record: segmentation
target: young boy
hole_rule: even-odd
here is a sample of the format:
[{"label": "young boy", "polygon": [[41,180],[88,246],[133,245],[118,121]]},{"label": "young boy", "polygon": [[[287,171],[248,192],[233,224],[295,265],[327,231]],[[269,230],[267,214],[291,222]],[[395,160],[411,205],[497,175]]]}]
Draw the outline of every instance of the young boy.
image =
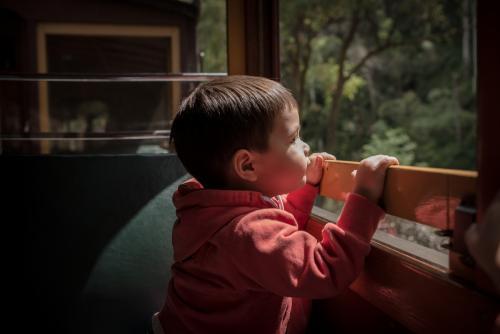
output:
[{"label": "young boy", "polygon": [[356,173],[356,187],[348,197],[337,224],[325,224],[321,242],[304,230],[317,194],[326,159],[336,159],[327,153],[309,155],[309,146],[299,138],[300,125],[297,104],[290,92],[277,82],[258,77],[232,76],[201,84],[184,101],[172,125],[171,138],[179,158],[193,178],[182,184],[173,197],[178,219],[173,229],[174,264],[164,307],[154,318],[156,332],[173,333],[303,333],[307,325],[310,299],[331,297],[347,287],[359,274],[370,248],[370,240],[384,211],[375,204],[382,192],[386,167],[399,162],[393,157],[375,156],[364,160]]}]

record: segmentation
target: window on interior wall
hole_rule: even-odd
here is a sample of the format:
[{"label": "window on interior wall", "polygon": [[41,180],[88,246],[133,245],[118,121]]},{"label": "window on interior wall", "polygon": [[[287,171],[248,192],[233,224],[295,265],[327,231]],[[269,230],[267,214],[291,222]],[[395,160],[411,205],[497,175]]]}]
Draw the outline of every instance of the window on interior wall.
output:
[{"label": "window on interior wall", "polygon": [[[302,126],[301,135],[314,151],[330,151],[339,159],[359,161],[368,156],[382,153],[396,156],[405,165],[474,170],[476,157],[476,33],[475,0],[405,1],[361,1],[292,0],[280,2],[280,21],[281,79],[284,85],[291,89],[299,103]],[[409,241],[446,254],[449,240],[432,228],[389,215],[380,225],[379,230],[391,236]],[[340,212],[343,203],[319,198],[316,204],[330,212]]]},{"label": "window on interior wall", "polygon": [[[22,50],[16,55],[7,52],[2,58],[14,60],[3,62],[2,73],[27,74],[34,72],[18,64],[23,64],[22,56],[34,63],[38,74],[46,74],[48,80],[28,81],[2,81],[2,98],[0,111],[2,115],[2,153],[119,153],[168,152],[168,130],[182,98],[202,80],[225,74],[227,67],[225,0],[173,1],[167,7],[158,9],[165,18],[161,24],[124,22],[118,16],[103,14],[98,24],[74,22],[51,22],[50,4],[46,20],[34,22],[35,29],[23,35],[19,29],[13,29],[8,39],[13,48]],[[29,13],[17,8],[5,9],[4,14],[11,18],[10,24],[17,27],[29,22]],[[33,39],[33,53],[27,53],[23,48],[28,37]],[[129,4],[116,4],[116,8],[125,12],[134,10]],[[200,80],[200,72],[209,74]],[[148,20],[138,14],[138,21]],[[190,79],[197,74],[197,79]]]}]

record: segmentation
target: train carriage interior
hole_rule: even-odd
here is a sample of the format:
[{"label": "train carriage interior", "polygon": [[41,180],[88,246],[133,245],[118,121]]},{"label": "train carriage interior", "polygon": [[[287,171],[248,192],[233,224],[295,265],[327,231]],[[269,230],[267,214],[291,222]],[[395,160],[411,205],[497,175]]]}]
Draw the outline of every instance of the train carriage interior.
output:
[{"label": "train carriage interior", "polygon": [[2,326],[19,332],[76,333],[152,333],[151,316],[163,306],[173,258],[171,230],[177,219],[172,197],[178,186],[190,177],[169,143],[171,125],[182,101],[199,83],[230,75],[262,76],[282,83],[298,100],[303,136],[314,151],[329,151],[338,158],[325,168],[318,197],[305,230],[320,239],[323,225],[337,221],[346,195],[353,187],[351,174],[366,156],[381,153],[397,156],[402,166],[389,167],[382,201],[387,214],[375,232],[362,274],[343,292],[332,298],[314,300],[308,333],[493,333],[500,332],[500,296],[488,274],[474,261],[464,241],[465,231],[473,224],[481,224],[487,209],[500,190],[500,110],[496,99],[500,64],[498,2],[482,0],[380,1],[280,0],[0,0],[0,155],[2,200],[4,307],[8,311]]}]

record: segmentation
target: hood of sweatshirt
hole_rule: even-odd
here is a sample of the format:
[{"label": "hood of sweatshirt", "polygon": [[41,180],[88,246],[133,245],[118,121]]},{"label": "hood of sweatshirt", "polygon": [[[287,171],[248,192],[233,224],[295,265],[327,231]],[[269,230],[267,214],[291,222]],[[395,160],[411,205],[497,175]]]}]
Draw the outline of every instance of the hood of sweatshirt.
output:
[{"label": "hood of sweatshirt", "polygon": [[177,191],[173,194],[173,202],[176,209],[177,219],[173,228],[173,236],[174,260],[177,262],[182,261],[188,258],[192,255],[218,231],[233,220],[257,209],[279,207],[279,201],[275,198],[269,198],[255,191],[225,190],[205,189],[196,179],[191,178],[179,186]]}]

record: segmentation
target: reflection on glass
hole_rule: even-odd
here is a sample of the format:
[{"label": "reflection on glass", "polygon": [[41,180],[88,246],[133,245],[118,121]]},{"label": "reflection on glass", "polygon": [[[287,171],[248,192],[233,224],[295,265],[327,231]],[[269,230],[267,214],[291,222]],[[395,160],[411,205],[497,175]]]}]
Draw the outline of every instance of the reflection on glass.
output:
[{"label": "reflection on glass", "polygon": [[[2,129],[2,140],[0,146],[2,154],[36,154],[40,153],[63,154],[136,153],[168,153],[168,135],[173,115],[172,100],[169,96],[173,84],[178,85],[182,93],[181,98],[197,85],[199,81],[173,82],[50,82],[49,111],[45,116],[42,112],[43,108],[29,109],[28,118],[23,112],[23,105],[34,103],[40,82],[7,82],[7,84],[14,85],[21,91],[32,93],[24,100],[13,97],[2,101]],[[38,131],[42,117],[49,117],[45,121],[49,126],[49,131]]]},{"label": "reflection on glass", "polygon": [[[59,6],[81,12],[81,19],[88,13],[95,13],[95,7],[89,12],[86,3],[47,4],[38,20],[34,21],[31,6],[19,6],[13,1],[0,9],[3,48],[0,54],[0,150],[1,154],[151,153],[168,152],[168,130],[181,101],[202,79],[178,78],[174,80],[156,80],[160,74],[177,75],[183,73],[209,72],[213,75],[224,75],[227,70],[226,21],[225,0],[211,0],[193,1],[172,1],[167,4],[133,4],[117,2],[103,6],[97,23],[78,23],[61,20]],[[2,80],[2,76],[21,74],[29,77],[29,73],[53,75],[78,75],[63,82],[47,80],[22,81]],[[130,75],[141,79],[136,81],[96,80],[104,75],[119,76]],[[89,17],[85,22],[96,22],[95,17]],[[36,4],[36,0],[28,0],[24,2]],[[22,30],[27,24],[34,28]]]},{"label": "reflection on glass", "polygon": [[[437,234],[438,229],[412,221],[386,214],[385,218],[379,223],[378,230],[386,233],[391,236],[402,239],[432,249],[436,250],[444,254],[448,254],[448,249],[442,246],[448,244],[450,237],[442,236]],[[344,202],[334,200],[324,197],[318,197],[316,201],[315,205],[338,216],[341,212]]]}]

